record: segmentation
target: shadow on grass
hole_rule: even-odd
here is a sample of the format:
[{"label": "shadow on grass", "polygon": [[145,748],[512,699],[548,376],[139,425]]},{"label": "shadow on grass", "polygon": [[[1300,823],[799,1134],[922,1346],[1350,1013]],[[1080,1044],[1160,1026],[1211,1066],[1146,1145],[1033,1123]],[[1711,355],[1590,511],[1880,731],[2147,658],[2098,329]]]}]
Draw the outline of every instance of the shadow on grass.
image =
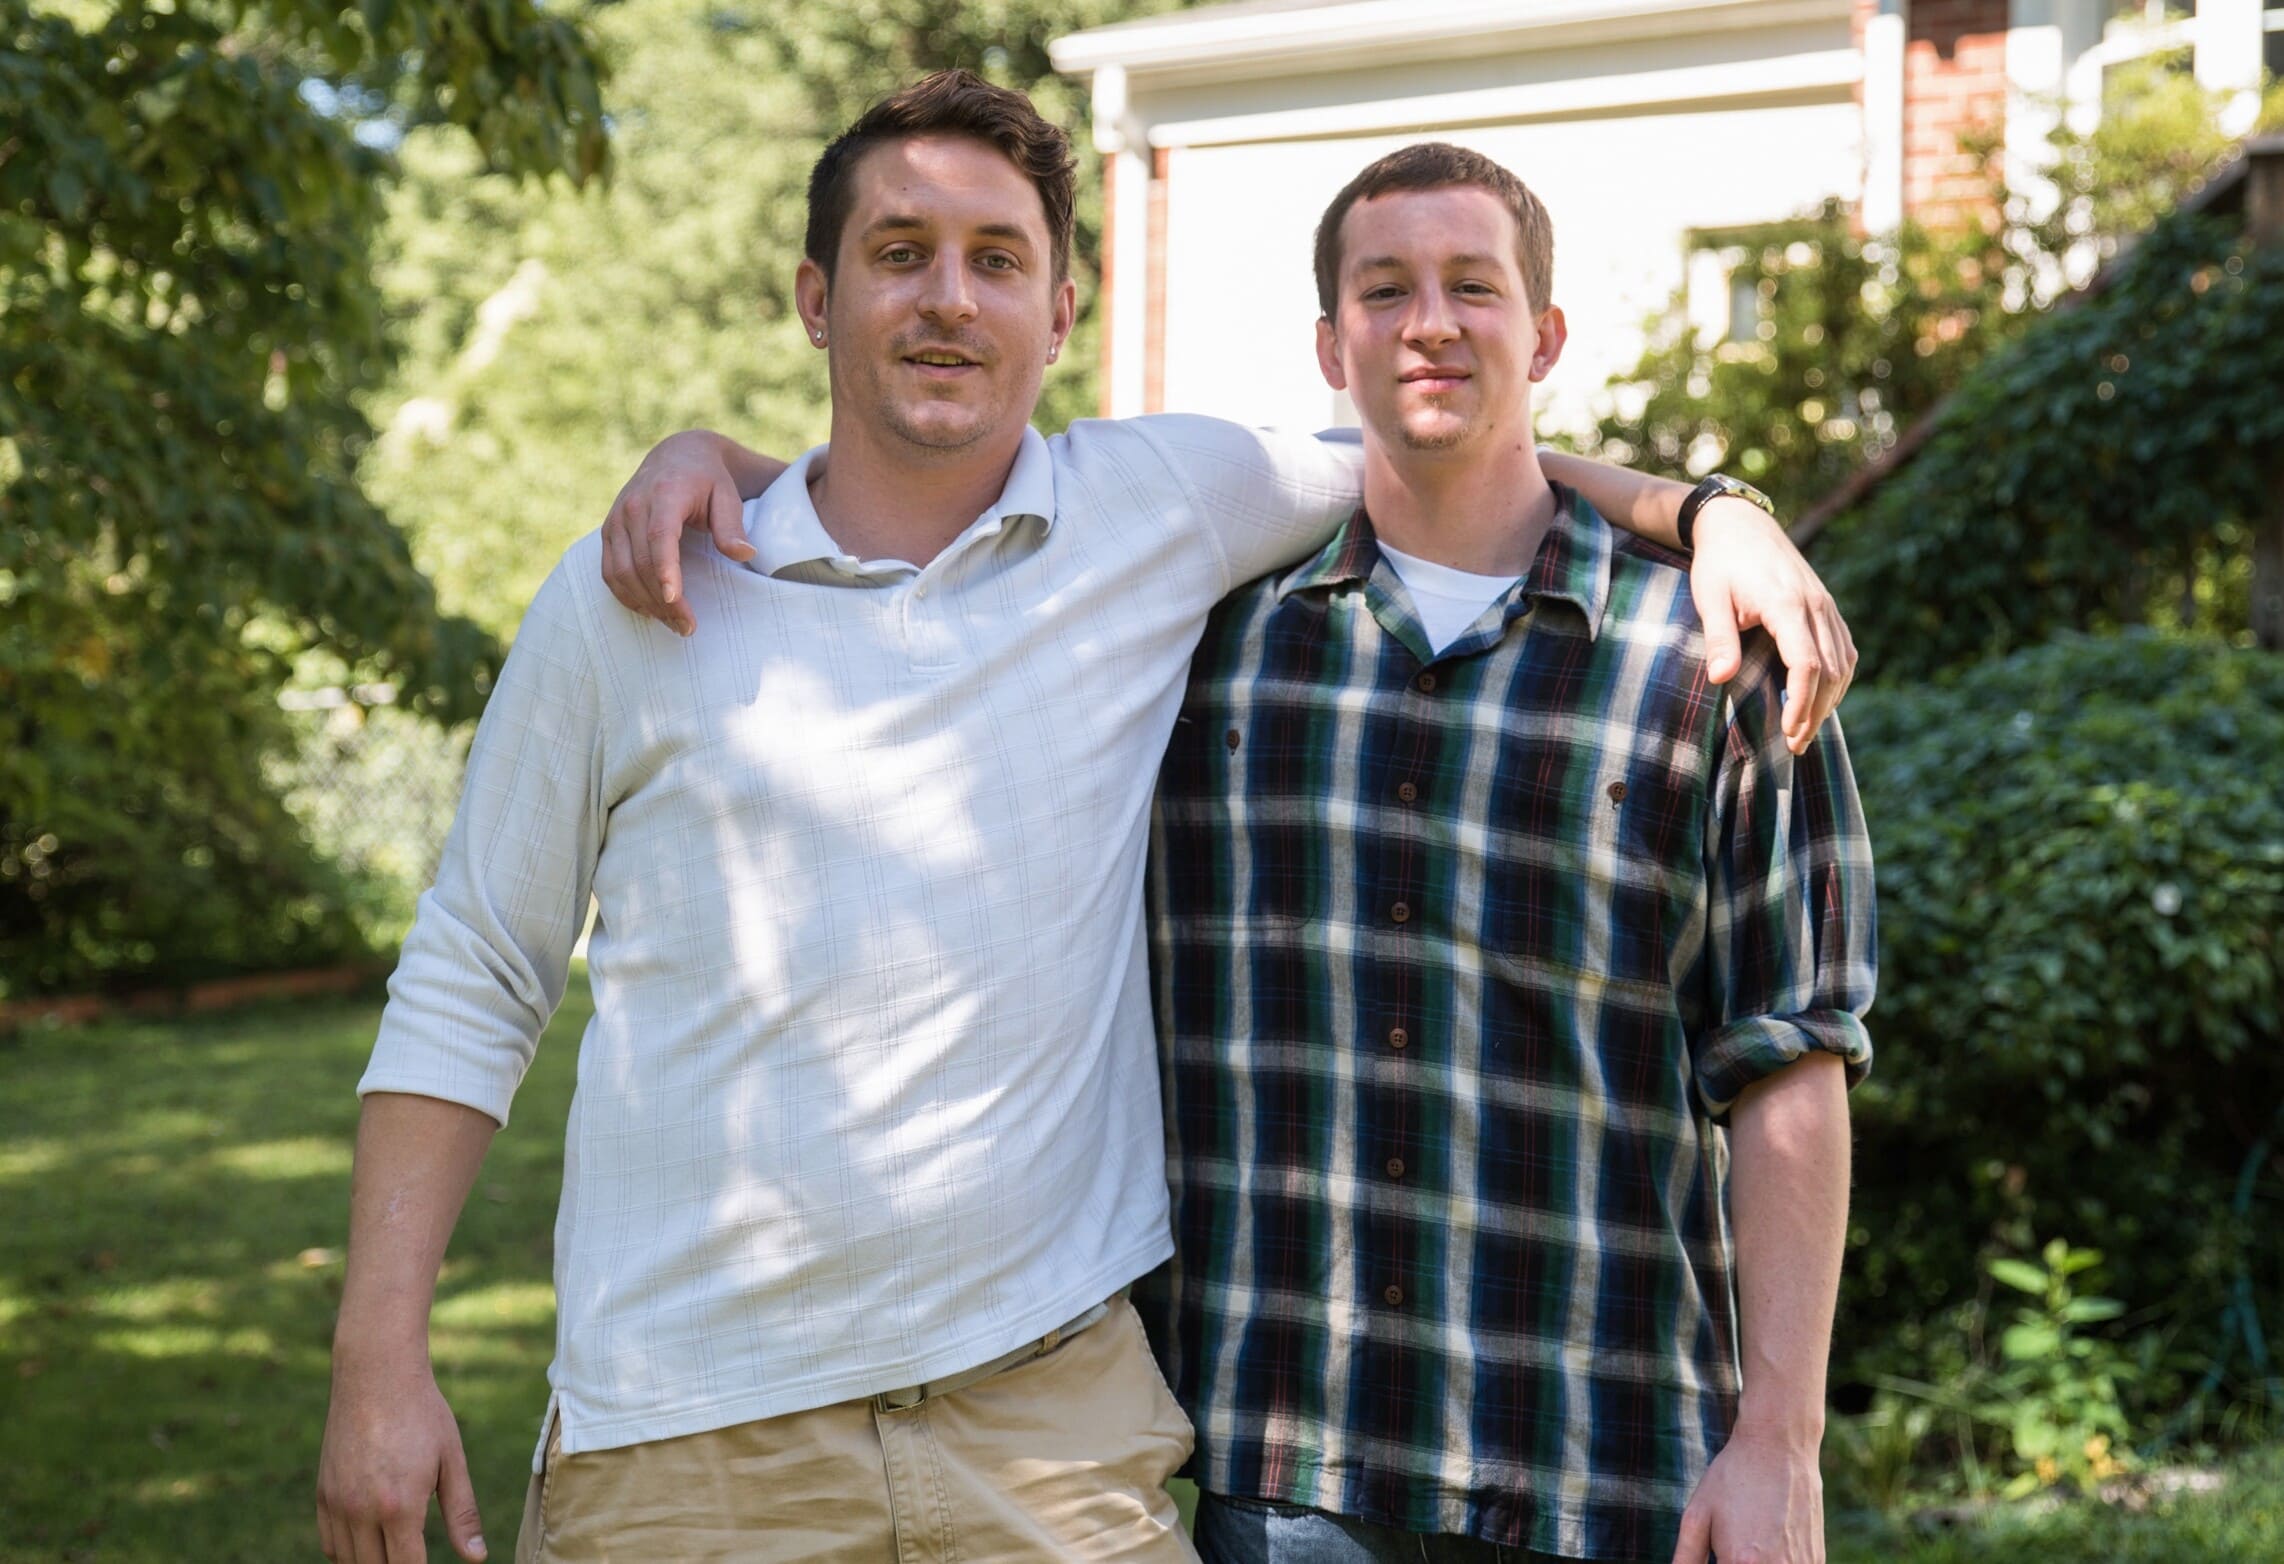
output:
[{"label": "shadow on grass", "polygon": [[[0,1044],[0,1219],[9,1235],[0,1264],[0,1560],[269,1561],[317,1557],[313,1484],[326,1404],[357,1105],[354,1092],[379,1014],[378,1002],[302,1004],[203,1020],[32,1032]],[[433,1345],[439,1378],[461,1421],[488,1536],[500,1557],[514,1538],[552,1343],[551,1237],[578,1037],[591,1008],[582,980],[554,1021],[460,1223],[440,1286]]]}]

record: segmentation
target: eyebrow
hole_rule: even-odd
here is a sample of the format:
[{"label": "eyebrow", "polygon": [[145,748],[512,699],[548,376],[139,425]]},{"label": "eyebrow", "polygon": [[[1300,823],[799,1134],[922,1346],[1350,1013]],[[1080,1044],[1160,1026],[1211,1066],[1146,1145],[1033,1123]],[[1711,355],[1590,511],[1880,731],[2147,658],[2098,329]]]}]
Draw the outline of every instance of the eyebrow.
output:
[{"label": "eyebrow", "polygon": [[[1499,258],[1489,254],[1469,252],[1447,258],[1444,264],[1454,267],[1472,267],[1495,266]],[[1367,258],[1358,263],[1359,271],[1392,270],[1405,270],[1408,263],[1394,256],[1383,255]]]},{"label": "eyebrow", "polygon": [[[892,233],[924,231],[933,225],[917,214],[897,213],[884,216],[867,227],[862,237],[867,240]],[[1028,248],[1034,239],[1020,224],[1005,222],[980,224],[974,231],[977,235],[1014,241]]]}]

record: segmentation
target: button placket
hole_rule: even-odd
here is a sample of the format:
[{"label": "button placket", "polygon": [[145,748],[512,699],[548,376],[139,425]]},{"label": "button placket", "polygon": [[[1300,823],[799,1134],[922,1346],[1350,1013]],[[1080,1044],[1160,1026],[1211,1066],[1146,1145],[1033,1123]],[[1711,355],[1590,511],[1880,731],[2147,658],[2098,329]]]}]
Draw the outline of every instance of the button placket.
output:
[{"label": "button placket", "polygon": [[942,576],[932,579],[924,572],[909,581],[902,612],[911,666],[916,670],[954,667],[961,659],[961,648],[953,617],[941,597]]}]

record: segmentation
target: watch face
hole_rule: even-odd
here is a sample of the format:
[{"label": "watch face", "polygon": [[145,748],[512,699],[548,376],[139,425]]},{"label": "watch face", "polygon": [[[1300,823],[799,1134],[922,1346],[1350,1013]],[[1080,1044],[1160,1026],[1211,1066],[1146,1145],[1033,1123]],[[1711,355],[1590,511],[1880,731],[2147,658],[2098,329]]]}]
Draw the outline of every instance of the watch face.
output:
[{"label": "watch face", "polygon": [[1763,493],[1747,483],[1724,474],[1716,474],[1713,479],[1720,492],[1743,499],[1770,514],[1774,514],[1773,502]]}]

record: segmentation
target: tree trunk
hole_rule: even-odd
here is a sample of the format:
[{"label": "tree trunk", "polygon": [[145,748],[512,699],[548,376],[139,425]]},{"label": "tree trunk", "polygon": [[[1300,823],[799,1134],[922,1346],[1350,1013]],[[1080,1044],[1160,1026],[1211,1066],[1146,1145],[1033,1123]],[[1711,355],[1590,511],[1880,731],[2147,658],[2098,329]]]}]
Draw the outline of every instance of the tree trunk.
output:
[{"label": "tree trunk", "polygon": [[[2270,651],[2284,651],[2284,461],[2274,471],[2264,513],[2253,519],[2251,625],[2257,644]],[[2271,135],[2257,139],[2247,148],[2246,228],[2256,243],[2271,247],[2284,246],[2284,136]]]},{"label": "tree trunk", "polygon": [[2256,643],[2265,650],[2284,652],[2284,469],[2279,470],[2269,492],[2267,515],[2256,520],[2252,551],[2251,624]]}]

